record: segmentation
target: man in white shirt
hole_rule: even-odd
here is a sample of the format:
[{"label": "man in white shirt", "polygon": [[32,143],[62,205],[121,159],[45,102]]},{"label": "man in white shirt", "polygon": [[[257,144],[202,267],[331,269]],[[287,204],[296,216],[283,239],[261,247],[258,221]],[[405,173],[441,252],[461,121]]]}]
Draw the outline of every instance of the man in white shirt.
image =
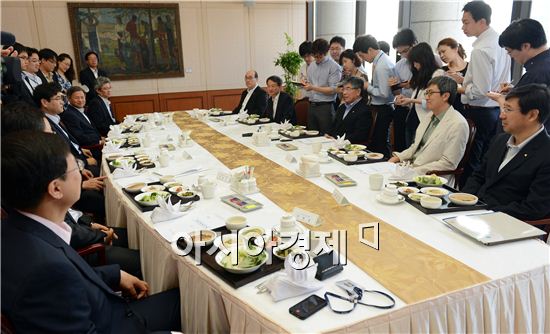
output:
[{"label": "man in white shirt", "polygon": [[466,167],[462,180],[466,181],[469,176],[480,164],[483,156],[487,150],[490,141],[495,134],[498,122],[499,104],[486,96],[487,92],[499,90],[500,83],[509,81],[511,62],[504,49],[500,48],[498,43],[499,35],[495,30],[490,27],[491,17],[491,7],[482,1],[473,1],[466,4],[463,9],[462,28],[466,36],[477,38],[473,45],[469,65],[462,84],[463,88],[459,89],[464,107],[466,117],[474,121],[477,130],[469,162]]},{"label": "man in white shirt", "polygon": [[267,94],[263,89],[259,87],[258,82],[258,73],[254,70],[250,70],[245,73],[245,81],[246,89],[242,92],[240,100],[238,104],[233,111],[234,114],[241,113],[245,112],[250,115],[255,114],[260,116],[263,115],[267,106]]},{"label": "man in white shirt", "polygon": [[85,54],[85,60],[88,67],[80,71],[79,76],[80,82],[88,88],[88,92],[86,94],[86,101],[91,102],[97,95],[95,89],[97,82],[98,77],[106,77],[109,75],[105,71],[98,67],[99,57],[97,53],[93,51],[90,51]]},{"label": "man in white shirt", "polygon": [[31,48],[27,48],[28,61],[25,69],[23,69],[22,74],[23,81],[27,90],[32,97],[34,90],[37,86],[42,84],[41,78],[36,74],[39,70],[40,66],[40,61],[37,49]]},{"label": "man in white shirt", "polygon": [[546,132],[543,124],[550,114],[550,90],[543,84],[528,84],[523,86],[514,88],[507,96],[500,115],[503,129],[505,133],[497,135],[490,146],[479,169],[474,172],[462,190],[476,195],[494,211],[501,211],[523,220],[536,220],[550,217],[550,191],[550,138]]}]

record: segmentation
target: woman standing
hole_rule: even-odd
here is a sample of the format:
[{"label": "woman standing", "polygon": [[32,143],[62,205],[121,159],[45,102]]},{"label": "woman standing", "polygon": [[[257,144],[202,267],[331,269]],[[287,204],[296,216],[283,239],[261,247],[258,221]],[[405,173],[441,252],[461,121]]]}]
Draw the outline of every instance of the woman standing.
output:
[{"label": "woman standing", "polygon": [[[353,77],[357,77],[362,79],[364,83],[368,83],[368,76],[363,67],[362,66],[362,62],[358,55],[354,53],[352,49],[347,49],[340,55],[339,62],[343,69],[342,82],[348,78]],[[365,99],[365,103],[368,99],[368,94],[365,88],[363,91],[362,97]],[[341,88],[339,85],[339,93],[341,93]]]},{"label": "woman standing", "polygon": [[411,68],[412,76],[410,80],[410,86],[413,90],[411,98],[400,95],[396,96],[395,103],[398,105],[410,105],[410,109],[406,121],[406,128],[405,135],[406,147],[410,146],[414,140],[416,129],[421,119],[425,117],[429,112],[426,108],[425,96],[424,92],[430,79],[434,77],[444,75],[444,71],[440,69],[436,61],[434,53],[428,43],[422,42],[412,47],[408,54],[408,58]]},{"label": "woman standing", "polygon": [[[460,85],[463,81],[467,70],[468,64],[465,60],[466,54],[461,44],[452,38],[445,38],[438,43],[437,51],[443,62],[447,64],[441,68],[446,71],[446,75],[453,79]],[[461,101],[461,94],[458,93],[452,105],[459,112],[464,115],[464,107]]]},{"label": "woman standing", "polygon": [[72,87],[72,82],[75,78],[75,72],[73,67],[73,63],[72,58],[67,54],[63,53],[57,56],[57,65],[54,71],[54,81],[60,84],[62,88],[63,93],[67,94],[66,93],[68,89]]}]

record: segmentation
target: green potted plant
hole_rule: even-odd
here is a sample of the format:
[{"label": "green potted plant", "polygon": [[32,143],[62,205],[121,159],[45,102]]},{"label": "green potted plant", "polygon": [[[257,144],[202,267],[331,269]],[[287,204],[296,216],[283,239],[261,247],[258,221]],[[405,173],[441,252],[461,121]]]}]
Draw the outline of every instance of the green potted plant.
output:
[{"label": "green potted plant", "polygon": [[276,66],[279,66],[283,69],[284,73],[285,91],[291,96],[295,99],[296,92],[298,88],[292,81],[296,81],[296,78],[299,73],[300,68],[303,61],[298,52],[291,50],[294,45],[292,38],[286,33],[285,34],[287,49],[285,53],[279,53],[278,59],[277,57],[274,62]]}]

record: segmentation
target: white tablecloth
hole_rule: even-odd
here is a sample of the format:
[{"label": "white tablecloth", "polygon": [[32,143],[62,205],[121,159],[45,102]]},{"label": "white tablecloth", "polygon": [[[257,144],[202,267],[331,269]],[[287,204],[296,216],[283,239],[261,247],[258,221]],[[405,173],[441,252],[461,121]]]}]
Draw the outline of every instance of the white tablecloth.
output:
[{"label": "white tablecloth", "polygon": [[[425,215],[408,204],[389,206],[378,203],[374,198],[376,193],[368,189],[368,176],[364,170],[345,166],[335,161],[322,166],[321,173],[342,171],[357,181],[360,186],[339,189],[351,202],[407,233],[490,277],[493,281],[408,306],[399,299],[395,308],[388,311],[359,306],[351,314],[339,315],[325,308],[304,322],[288,314],[288,308],[306,296],[301,296],[274,303],[267,294],[258,295],[254,287],[258,282],[251,283],[238,289],[233,289],[203,266],[198,265],[189,257],[178,257],[172,251],[169,243],[154,228],[148,214],[143,214],[124,194],[119,184],[132,181],[127,179],[115,180],[108,178],[106,192],[108,223],[115,226],[128,226],[130,247],[140,249],[144,277],[150,284],[152,292],[159,292],[179,285],[182,299],[183,332],[255,332],[408,332],[550,332],[550,316],[546,314],[550,304],[550,280],[549,247],[539,240],[529,240],[489,247],[483,246],[461,236],[448,229],[435,217]],[[242,132],[249,132],[256,127],[237,125],[222,126],[216,123],[209,124],[231,138],[253,148],[268,158],[291,170],[295,170],[298,164],[285,161],[287,153],[274,146],[255,148],[251,139],[241,137]],[[185,149],[194,159],[180,160],[181,150],[172,152],[172,163],[184,166],[197,164],[210,168],[204,173],[213,177],[225,167],[197,144]],[[321,296],[326,290],[342,293],[333,282],[349,278],[369,288],[387,291],[378,283],[349,262],[343,273],[324,282],[324,288],[316,293]],[[260,194],[250,196],[266,205],[264,209],[246,215],[250,221],[267,228],[276,224],[283,211]],[[178,226],[195,215],[203,215],[205,211],[226,218],[239,212],[215,200],[200,200],[188,215],[175,221]],[[332,191],[335,186],[323,178],[309,179],[322,188]],[[310,149],[308,144],[293,142],[301,149],[291,153],[297,157]],[[216,197],[231,193],[222,183]],[[181,178],[186,183],[196,183],[196,174]],[[164,140],[167,129],[153,133]]]}]

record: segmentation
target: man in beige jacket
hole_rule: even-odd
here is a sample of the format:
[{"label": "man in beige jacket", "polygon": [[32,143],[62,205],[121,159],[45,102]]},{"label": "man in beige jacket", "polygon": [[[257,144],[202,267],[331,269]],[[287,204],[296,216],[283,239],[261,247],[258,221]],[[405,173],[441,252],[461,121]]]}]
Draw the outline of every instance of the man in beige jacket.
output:
[{"label": "man in beige jacket", "polygon": [[457,84],[450,77],[440,76],[430,80],[425,91],[426,103],[429,113],[420,123],[417,129],[415,139],[412,145],[402,152],[394,152],[390,162],[411,161],[416,173],[421,175],[432,170],[454,170],[458,165],[464,154],[468,139],[469,131],[468,123],[462,115],[451,106],[457,92]]}]

